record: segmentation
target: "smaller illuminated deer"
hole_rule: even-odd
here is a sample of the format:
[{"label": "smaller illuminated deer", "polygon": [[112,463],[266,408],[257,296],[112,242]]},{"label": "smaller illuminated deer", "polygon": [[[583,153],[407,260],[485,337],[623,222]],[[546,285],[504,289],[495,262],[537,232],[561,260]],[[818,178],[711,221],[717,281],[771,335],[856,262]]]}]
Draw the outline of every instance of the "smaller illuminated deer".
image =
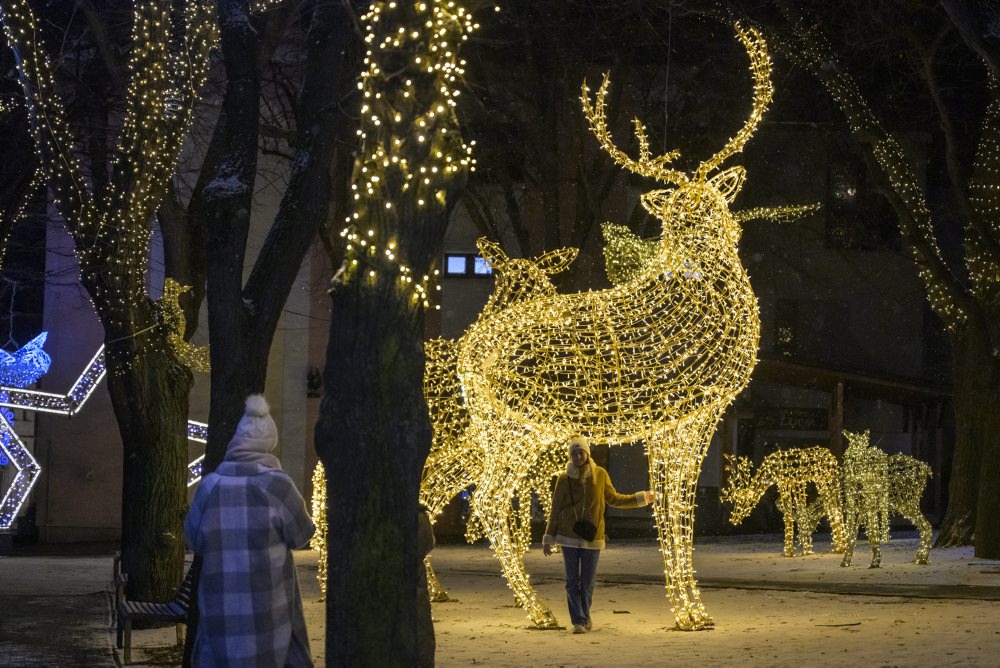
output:
[{"label": "smaller illuminated deer", "polygon": [[[424,467],[420,492],[420,501],[428,507],[433,522],[451,499],[478,480],[481,458],[478,450],[469,439],[469,415],[462,396],[456,364],[463,341],[461,337],[457,340],[441,338],[429,340],[425,346],[424,396],[427,403],[433,430],[432,446]],[[556,290],[549,277],[566,269],[579,253],[577,248],[565,248],[545,253],[533,259],[509,258],[499,245],[481,237],[476,243],[481,255],[490,264],[495,276],[495,287],[477,320],[522,301],[554,295]],[[525,507],[530,508],[530,495],[533,490],[540,495],[544,507],[551,500],[548,480],[536,480],[532,478],[521,485],[520,495],[527,497]],[[425,561],[432,600],[443,601],[449,598],[433,571],[429,558]],[[467,535],[470,541],[475,539],[477,523],[473,522]]]},{"label": "smaller illuminated deer", "polygon": [[841,566],[851,566],[858,529],[863,525],[872,550],[872,560],[868,568],[878,568],[881,564],[881,544],[889,542],[889,519],[892,514],[900,515],[915,525],[920,535],[915,563],[927,564],[932,533],[932,527],[920,510],[920,499],[933,470],[926,463],[903,454],[888,455],[869,443],[869,432],[855,433],[844,430],[849,446],[844,455],[843,468],[847,541]]},{"label": "smaller illuminated deer", "polygon": [[[752,464],[748,458],[728,456],[726,466],[728,481],[721,494],[722,501],[734,504],[729,520],[735,525],[743,521],[758,503],[766,491],[773,485],[777,487],[779,495],[777,505],[784,518],[784,557],[794,557],[796,527],[802,555],[813,554],[812,537],[821,516],[828,517],[832,533],[833,551],[842,552],[845,547],[844,525],[840,507],[840,468],[835,456],[825,447],[779,449],[765,457],[757,471],[752,473]],[[814,485],[818,494],[817,504],[821,510],[816,510],[807,503],[807,488],[810,483]]]}]

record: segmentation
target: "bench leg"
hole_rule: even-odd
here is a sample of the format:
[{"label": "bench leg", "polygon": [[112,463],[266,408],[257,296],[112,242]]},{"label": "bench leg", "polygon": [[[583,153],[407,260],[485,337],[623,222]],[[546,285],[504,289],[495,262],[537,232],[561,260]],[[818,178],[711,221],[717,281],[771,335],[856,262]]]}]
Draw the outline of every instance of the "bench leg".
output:
[{"label": "bench leg", "polygon": [[180,646],[184,645],[185,631],[185,624],[179,621],[176,625],[176,633],[177,645]]},{"label": "bench leg", "polygon": [[125,623],[124,632],[124,664],[127,665],[131,663],[131,619],[127,619]]}]

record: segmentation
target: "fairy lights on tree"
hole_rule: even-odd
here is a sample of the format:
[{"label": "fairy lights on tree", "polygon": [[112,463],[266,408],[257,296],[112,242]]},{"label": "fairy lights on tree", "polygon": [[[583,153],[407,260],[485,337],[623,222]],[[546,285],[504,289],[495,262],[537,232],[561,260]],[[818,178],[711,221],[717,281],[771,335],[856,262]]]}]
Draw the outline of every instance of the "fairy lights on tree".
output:
[{"label": "fairy lights on tree", "polygon": [[920,501],[928,480],[932,474],[931,468],[924,462],[903,454],[888,455],[869,442],[869,432],[855,433],[844,430],[849,446],[844,454],[843,467],[845,508],[844,512],[847,541],[841,566],[851,566],[858,530],[863,525],[872,551],[871,569],[881,566],[881,545],[890,541],[889,521],[891,514],[898,514],[913,523],[919,530],[919,544],[914,563],[927,564],[932,534],[932,527],[920,510]]},{"label": "fairy lights on tree", "polygon": [[605,291],[531,297],[483,317],[467,330],[458,354],[457,369],[470,421],[470,436],[483,461],[472,506],[501,564],[508,583],[536,626],[555,628],[558,622],[530,585],[522,559],[530,540],[525,503],[514,504],[529,476],[548,479],[556,470],[551,462],[564,460],[564,443],[571,433],[584,433],[593,443],[620,444],[644,440],[648,449],[656,522],[660,535],[668,597],[680,629],[701,629],[713,623],[702,604],[692,568],[694,497],[698,474],[713,431],[727,405],[745,385],[756,360],[760,329],[757,302],[736,251],[741,229],[727,207],[742,185],[744,170],[738,166],[710,175],[725,159],[740,151],[753,133],[771,97],[770,63],[763,40],[754,29],[736,29],[750,57],[755,93],[749,120],[724,148],[689,175],[668,166],[678,153],[652,157],[643,125],[635,123],[640,157],[634,160],[614,145],[605,122],[606,77],[593,103],[585,87],[582,102],[593,133],[614,160],[633,172],[670,184],[671,188],[646,193],[640,201],[663,225],[663,236],[645,267],[624,284]]},{"label": "fairy lights on tree", "polygon": [[[415,302],[430,307],[431,275],[415,276],[398,237],[399,225],[411,224],[433,210],[445,210],[457,176],[475,168],[471,144],[466,144],[460,135],[455,111],[465,61],[458,57],[459,47],[479,25],[459,2],[427,0],[413,3],[375,2],[365,18],[367,51],[358,88],[362,91],[361,122],[357,132],[361,149],[355,165],[351,188],[354,206],[340,235],[346,239],[347,260],[345,267],[349,273],[373,282],[380,272],[388,272],[401,288],[410,292]],[[399,25],[395,31],[382,30],[380,24]]]},{"label": "fairy lights on tree", "polygon": [[[104,192],[92,192],[75,153],[76,136],[66,121],[62,100],[56,88],[55,68],[38,40],[37,19],[26,0],[6,2],[2,17],[5,34],[16,54],[41,168],[47,176],[57,206],[74,240],[82,279],[105,327],[118,335],[154,326],[146,285],[151,221],[174,168],[190,121],[194,101],[206,78],[209,51],[215,42],[214,7],[211,2],[196,0],[185,2],[181,16],[174,16],[169,3],[139,2],[135,4],[125,115],[112,166],[113,177]],[[128,353],[129,346],[108,353],[124,355],[119,364],[109,360],[112,371],[130,363],[130,356],[155,345],[164,345],[165,332],[157,337],[150,332],[132,339],[137,350]]]},{"label": "fairy lights on tree", "polygon": [[[736,526],[745,519],[772,485],[776,486],[779,494],[777,505],[784,517],[784,557],[794,557],[796,525],[802,555],[812,554],[812,535],[820,518],[826,516],[831,527],[833,552],[844,552],[846,540],[841,505],[840,467],[835,456],[825,447],[779,449],[766,456],[758,469],[754,472],[749,458],[728,456],[726,461],[727,481],[721,495],[722,500],[733,505],[729,521]],[[814,486],[818,496],[819,512],[810,507],[807,496],[809,484]]]}]

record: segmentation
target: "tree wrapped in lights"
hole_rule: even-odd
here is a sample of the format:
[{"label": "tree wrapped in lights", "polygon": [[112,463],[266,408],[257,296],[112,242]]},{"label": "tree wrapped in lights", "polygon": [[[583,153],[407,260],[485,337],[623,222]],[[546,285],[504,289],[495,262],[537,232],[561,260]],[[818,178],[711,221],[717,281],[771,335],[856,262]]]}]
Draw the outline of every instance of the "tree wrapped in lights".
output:
[{"label": "tree wrapped in lights", "polygon": [[743,128],[719,151],[690,174],[669,167],[677,152],[653,157],[643,125],[635,123],[640,158],[632,159],[612,143],[605,119],[606,77],[593,102],[585,86],[582,105],[592,131],[614,160],[632,172],[668,183],[673,187],[644,194],[641,204],[664,224],[656,255],[629,282],[608,290],[542,297],[515,304],[477,322],[465,335],[457,365],[470,418],[472,440],[482,453],[482,474],[472,503],[513,591],[536,626],[554,628],[558,621],[531,588],[522,559],[530,538],[527,524],[512,507],[518,481],[563,451],[568,436],[579,431],[595,443],[620,444],[644,440],[648,451],[656,521],[663,551],[668,597],[680,629],[703,629],[712,623],[701,602],[692,567],[694,496],[700,467],[713,432],[725,408],[748,381],[760,339],[757,302],[736,251],[741,229],[727,207],[743,185],[744,169],[735,167],[709,175],[749,140],[771,98],[770,63],[763,40],[755,30],[737,27],[737,34],[749,54],[755,94],[751,113]]},{"label": "tree wrapped in lights", "polygon": [[429,0],[410,3],[374,2],[363,19],[367,51],[358,85],[361,95],[359,145],[352,181],[352,207],[342,234],[347,257],[331,284],[331,326],[319,419],[315,445],[326,470],[329,504],[338,510],[330,515],[327,660],[339,664],[408,664],[415,655],[415,579],[421,562],[416,550],[416,523],[421,471],[433,437],[422,392],[424,312],[435,289],[432,279],[450,214],[474,161],[459,131],[456,109],[464,63],[459,56],[460,46],[477,25],[467,10],[455,0]]},{"label": "tree wrapped in lights", "polygon": [[902,454],[888,455],[869,442],[869,432],[855,433],[844,430],[849,445],[844,455],[843,470],[845,506],[844,510],[847,541],[841,566],[851,566],[858,529],[863,525],[872,551],[871,569],[881,566],[881,545],[890,541],[889,521],[891,514],[898,514],[913,523],[919,530],[919,544],[914,563],[927,564],[933,528],[920,511],[920,500],[932,471],[926,463]]},{"label": "tree wrapped in lights", "polygon": [[185,497],[187,439],[183,427],[192,379],[190,372],[170,344],[159,306],[148,294],[146,283],[151,223],[173,171],[191,118],[193,103],[205,79],[209,52],[215,41],[214,5],[206,0],[189,0],[180,3],[136,2],[133,9],[132,48],[128,57],[129,78],[119,139],[111,161],[87,176],[73,148],[80,144],[69,126],[56,82],[56,67],[42,48],[36,16],[27,0],[4,2],[0,16],[8,43],[16,55],[38,159],[55,203],[75,244],[81,279],[104,326],[109,387],[124,446],[122,543],[124,568],[129,572],[129,596],[151,600],[168,598],[175,588],[183,566],[183,544],[180,524]]},{"label": "tree wrapped in lights", "polygon": [[[821,517],[826,516],[831,527],[833,552],[844,552],[846,539],[841,508],[840,467],[835,456],[826,447],[790,448],[773,452],[766,456],[757,470],[753,471],[749,458],[728,456],[726,462],[727,482],[721,494],[722,500],[733,505],[729,521],[736,526],[745,519],[772,485],[777,486],[778,496],[777,505],[784,517],[784,557],[794,556],[796,525],[802,555],[812,554],[812,535]],[[818,495],[815,502],[820,510],[813,510],[807,498],[809,484],[813,484]]]}]

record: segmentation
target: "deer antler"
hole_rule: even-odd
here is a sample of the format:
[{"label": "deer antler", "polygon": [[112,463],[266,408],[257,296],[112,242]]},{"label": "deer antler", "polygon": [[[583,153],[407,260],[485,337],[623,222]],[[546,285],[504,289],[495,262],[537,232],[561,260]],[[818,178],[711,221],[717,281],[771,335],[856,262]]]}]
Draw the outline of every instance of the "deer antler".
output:
[{"label": "deer antler", "polygon": [[671,151],[655,158],[651,157],[648,138],[643,125],[638,118],[634,119],[635,133],[639,146],[639,160],[633,159],[615,145],[607,128],[605,99],[609,83],[609,74],[605,73],[602,83],[597,92],[592,104],[586,80],[582,85],[581,96],[583,111],[593,133],[602,146],[617,163],[635,173],[670,183],[681,185],[688,182],[688,177],[681,171],[664,167],[679,156],[679,151]]},{"label": "deer antler", "polygon": [[718,152],[699,166],[694,175],[694,181],[704,180],[709,172],[730,156],[740,151],[753,134],[773,96],[773,88],[770,78],[771,65],[765,42],[759,31],[752,27],[744,29],[738,22],[734,27],[738,37],[743,44],[749,56],[754,83],[754,99],[751,113],[742,129]]}]

